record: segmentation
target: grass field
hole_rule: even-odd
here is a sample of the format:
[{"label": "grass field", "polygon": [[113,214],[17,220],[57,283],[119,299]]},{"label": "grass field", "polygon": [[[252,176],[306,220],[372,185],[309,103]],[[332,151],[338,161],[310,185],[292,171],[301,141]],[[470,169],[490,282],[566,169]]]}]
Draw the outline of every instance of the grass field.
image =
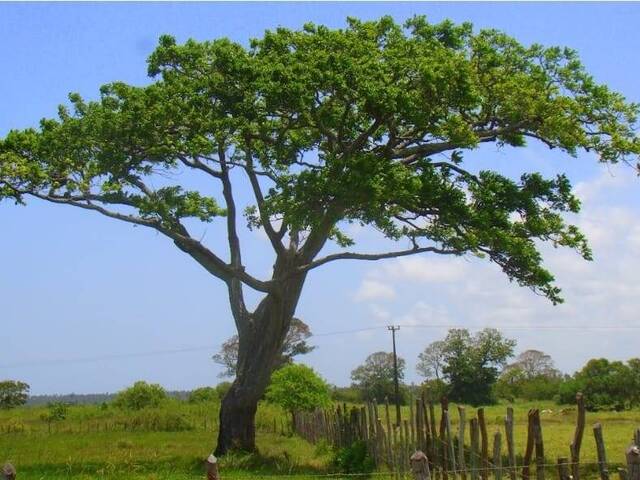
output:
[{"label": "grass field", "polygon": [[[22,479],[125,479],[172,480],[202,478],[203,460],[215,443],[217,404],[190,405],[182,402],[171,401],[161,408],[136,413],[95,406],[70,406],[66,420],[48,422],[43,418],[48,410],[44,407],[25,407],[0,413],[0,462],[7,460],[15,464]],[[324,445],[314,446],[288,433],[288,415],[272,405],[261,405],[257,418],[259,454],[226,456],[220,465],[224,478],[288,478],[298,480],[331,473],[331,451]],[[514,404],[516,452],[523,454],[526,435],[526,417],[529,407],[552,411],[541,414],[547,462],[553,463],[558,456],[569,456],[569,447],[575,426],[575,410],[563,411],[553,403],[538,402]],[[624,449],[629,445],[634,429],[640,426],[640,410],[623,412],[588,413],[581,458],[586,464],[596,461],[595,445],[591,428],[595,422],[602,422],[608,459],[612,466],[622,464]],[[502,429],[506,405],[485,407],[485,415],[490,436],[496,429]],[[452,428],[457,429],[457,409],[452,405]],[[473,415],[474,409],[467,406],[467,419]],[[597,468],[593,465],[586,468],[593,475]]]}]

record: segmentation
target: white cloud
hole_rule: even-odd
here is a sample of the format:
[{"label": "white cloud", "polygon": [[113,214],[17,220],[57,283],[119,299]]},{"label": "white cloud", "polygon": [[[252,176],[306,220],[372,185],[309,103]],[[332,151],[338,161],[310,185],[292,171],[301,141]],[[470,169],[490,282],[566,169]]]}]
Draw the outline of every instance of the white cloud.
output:
[{"label": "white cloud", "polygon": [[389,285],[373,279],[365,279],[360,286],[354,296],[355,301],[378,300],[390,300],[396,298],[396,293],[393,287]]},{"label": "white cloud", "polygon": [[450,258],[442,259],[437,259],[433,257],[421,256],[408,257],[400,258],[383,266],[381,274],[387,276],[404,281],[415,281],[429,283],[453,282],[461,279],[467,270],[467,266],[463,260]]}]

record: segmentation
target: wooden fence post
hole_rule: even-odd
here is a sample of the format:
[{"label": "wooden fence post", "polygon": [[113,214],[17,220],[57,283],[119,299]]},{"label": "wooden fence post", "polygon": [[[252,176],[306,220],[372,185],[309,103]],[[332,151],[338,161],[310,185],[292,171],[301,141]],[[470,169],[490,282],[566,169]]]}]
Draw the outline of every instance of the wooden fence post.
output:
[{"label": "wooden fence post", "polygon": [[596,444],[598,463],[601,480],[609,480],[609,475],[606,458],[606,454],[603,436],[602,427],[601,423],[597,423],[593,426],[593,430]]},{"label": "wooden fence post", "polygon": [[501,433],[497,430],[494,435],[493,454],[493,460],[494,476],[495,480],[502,480],[502,466],[501,443]]},{"label": "wooden fence post", "polygon": [[579,480],[580,474],[579,470],[580,452],[581,446],[585,425],[585,420],[586,412],[584,398],[582,393],[578,392],[576,398],[578,413],[576,428],[574,435],[574,439],[570,446],[571,458],[571,465],[573,480]]},{"label": "wooden fence post", "polygon": [[559,457],[557,460],[559,480],[570,480],[568,461],[569,460],[565,457]]},{"label": "wooden fence post", "polygon": [[207,480],[219,480],[218,467],[217,462],[217,458],[212,454],[206,459],[206,470]]},{"label": "wooden fence post", "polygon": [[536,476],[537,480],[544,480],[544,449],[542,431],[539,410],[535,408],[533,417],[534,427],[534,439],[535,447],[536,469]]},{"label": "wooden fence post", "polygon": [[533,453],[534,443],[533,411],[531,408],[528,413],[528,419],[527,440],[525,452],[523,459],[522,474],[523,480],[529,480],[529,474],[531,458]]},{"label": "wooden fence post", "polygon": [[477,410],[478,423],[480,431],[481,443],[481,453],[482,465],[481,474],[482,480],[488,480],[489,472],[488,445],[488,437],[483,407]]},{"label": "wooden fence post", "polygon": [[640,446],[636,445],[632,445],[626,450],[627,472],[627,476],[628,480],[640,480]]},{"label": "wooden fence post", "polygon": [[16,476],[16,470],[11,463],[6,463],[3,468],[2,471],[2,475],[3,473],[4,480],[15,480]]},{"label": "wooden fence post", "polygon": [[462,480],[466,480],[466,469],[464,451],[465,431],[466,421],[466,417],[465,408],[461,406],[458,406],[459,417],[458,436],[458,467],[460,471],[460,476]]},{"label": "wooden fence post", "polygon": [[471,480],[477,480],[478,476],[478,463],[479,437],[478,420],[474,417],[470,422],[471,444],[470,454],[470,458]]},{"label": "wooden fence post", "polygon": [[428,459],[426,455],[422,451],[418,450],[410,457],[411,474],[412,473],[414,480],[430,480],[430,473]]},{"label": "wooden fence post", "polygon": [[516,467],[516,459],[514,441],[514,423],[513,408],[508,406],[507,410],[507,414],[505,418],[505,429],[508,455],[509,475],[511,480],[516,480],[516,474],[517,476]]}]

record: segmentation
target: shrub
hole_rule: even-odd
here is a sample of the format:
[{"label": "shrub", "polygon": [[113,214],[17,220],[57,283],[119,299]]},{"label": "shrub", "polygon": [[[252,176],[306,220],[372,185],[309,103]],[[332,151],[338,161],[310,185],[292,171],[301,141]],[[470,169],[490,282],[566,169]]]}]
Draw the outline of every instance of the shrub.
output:
[{"label": "shrub", "polygon": [[189,394],[188,401],[190,403],[203,403],[215,401],[219,400],[219,394],[216,388],[212,387],[202,387],[194,390]]},{"label": "shrub", "polygon": [[7,380],[0,382],[0,409],[11,409],[25,404],[28,398],[28,393],[30,388],[29,385],[23,382]]},{"label": "shrub", "polygon": [[131,410],[139,410],[150,407],[158,407],[167,397],[165,390],[159,384],[149,384],[143,381],[138,381],[132,386],[118,393],[114,401],[114,405],[121,408]]},{"label": "shrub", "polygon": [[272,374],[271,381],[266,393],[266,398],[269,402],[274,403],[291,412],[299,410],[312,410],[319,407],[327,407],[330,403],[330,392],[327,383],[311,368],[307,366],[299,364],[291,364],[277,370]]},{"label": "shrub", "polygon": [[340,473],[353,474],[370,473],[374,470],[375,466],[373,459],[368,454],[366,443],[363,441],[355,441],[352,445],[338,449],[335,454],[332,462],[334,466]]}]

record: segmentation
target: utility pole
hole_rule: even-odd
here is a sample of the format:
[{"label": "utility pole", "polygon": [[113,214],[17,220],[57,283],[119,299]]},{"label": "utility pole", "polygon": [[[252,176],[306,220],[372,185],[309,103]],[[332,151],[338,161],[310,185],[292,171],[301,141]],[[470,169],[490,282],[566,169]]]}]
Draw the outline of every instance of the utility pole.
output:
[{"label": "utility pole", "polygon": [[394,372],[395,401],[396,409],[396,425],[400,427],[401,421],[400,405],[399,386],[399,378],[397,358],[396,347],[395,335],[396,331],[400,329],[400,327],[391,325],[387,327],[392,333],[393,350]]}]

